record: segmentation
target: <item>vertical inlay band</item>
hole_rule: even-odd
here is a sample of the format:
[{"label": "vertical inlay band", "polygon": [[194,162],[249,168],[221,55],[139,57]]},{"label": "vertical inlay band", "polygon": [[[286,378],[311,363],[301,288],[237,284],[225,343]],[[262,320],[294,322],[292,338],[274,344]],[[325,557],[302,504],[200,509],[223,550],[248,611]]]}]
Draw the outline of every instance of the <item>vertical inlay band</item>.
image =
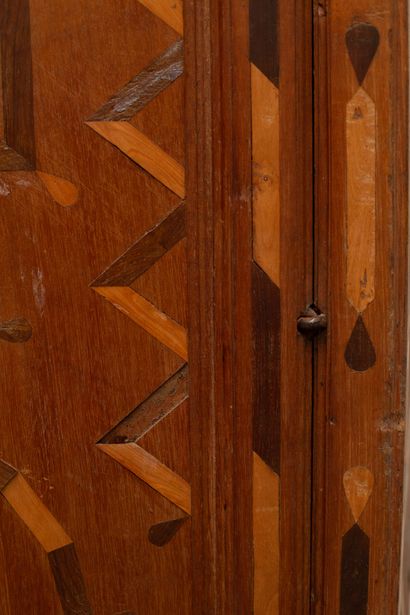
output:
[{"label": "vertical inlay band", "polygon": [[363,89],[359,89],[347,105],[346,116],[347,172],[347,297],[358,313],[362,313],[374,299],[375,291],[376,191],[375,187],[376,173],[376,110],[373,102]]}]

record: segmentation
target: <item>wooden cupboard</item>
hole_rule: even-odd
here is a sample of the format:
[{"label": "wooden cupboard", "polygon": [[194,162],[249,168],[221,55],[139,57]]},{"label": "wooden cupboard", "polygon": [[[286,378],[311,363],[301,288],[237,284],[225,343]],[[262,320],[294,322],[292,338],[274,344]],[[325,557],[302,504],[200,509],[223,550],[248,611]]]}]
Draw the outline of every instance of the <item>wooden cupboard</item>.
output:
[{"label": "wooden cupboard", "polygon": [[2,0],[0,7],[1,72],[0,217],[0,364],[0,494],[0,610],[1,614],[208,615],[384,615],[397,613],[401,528],[407,321],[407,3],[393,0],[63,0]]}]

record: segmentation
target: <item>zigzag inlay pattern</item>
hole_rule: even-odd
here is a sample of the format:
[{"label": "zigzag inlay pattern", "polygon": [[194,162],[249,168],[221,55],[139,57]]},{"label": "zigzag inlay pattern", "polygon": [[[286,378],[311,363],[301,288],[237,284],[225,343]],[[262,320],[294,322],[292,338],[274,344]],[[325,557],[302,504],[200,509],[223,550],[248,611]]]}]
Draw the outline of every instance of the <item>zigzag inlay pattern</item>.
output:
[{"label": "zigzag inlay pattern", "polygon": [[[129,122],[132,118],[180,76],[183,71],[183,42],[178,40],[105,103],[87,122],[90,127],[117,147],[159,181],[183,199],[185,195],[185,180],[183,167]],[[178,207],[145,234],[112,264],[91,284],[92,288],[170,349],[187,361],[187,333],[185,329],[130,287],[137,279],[186,236],[185,205],[183,201]],[[188,371],[185,363],[181,368],[127,416],[123,419],[97,443],[98,448],[176,505],[187,515],[191,514],[191,486],[181,477],[136,443],[163,419],[178,408],[188,397],[187,379]],[[154,2],[150,0],[140,0],[143,5],[177,31],[182,33],[182,3],[178,0],[162,0]],[[169,542],[186,520],[186,516],[180,519],[173,519],[152,526],[148,536],[153,545],[162,546]]]},{"label": "zigzag inlay pattern", "polygon": [[118,92],[107,101],[86,123],[89,127],[118,148],[127,156],[169,189],[182,198],[185,196],[185,179],[184,168],[174,159],[139,130],[128,122],[161,92],[183,74],[183,43],[180,39],[173,44],[160,56],[133,78]]},{"label": "zigzag inlay pattern", "polygon": [[92,283],[93,289],[103,296],[117,308],[128,316],[154,337],[173,351],[186,361],[187,357],[187,334],[184,328],[157,308],[143,297],[129,287],[134,281],[185,236],[185,207],[182,203],[177,209],[144,235],[120,257]]}]

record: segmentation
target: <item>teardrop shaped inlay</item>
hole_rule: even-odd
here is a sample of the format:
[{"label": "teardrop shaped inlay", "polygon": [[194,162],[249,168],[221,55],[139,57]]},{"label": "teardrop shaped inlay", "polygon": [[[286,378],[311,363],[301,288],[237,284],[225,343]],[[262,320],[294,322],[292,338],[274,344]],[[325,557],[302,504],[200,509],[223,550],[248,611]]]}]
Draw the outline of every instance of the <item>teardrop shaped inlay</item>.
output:
[{"label": "teardrop shaped inlay", "polygon": [[350,59],[356,74],[360,86],[365,78],[379,45],[380,36],[377,28],[370,24],[360,23],[352,26],[346,33],[346,45],[349,53]]},{"label": "teardrop shaped inlay", "polygon": [[17,318],[9,321],[0,322],[0,339],[8,342],[15,343],[20,343],[27,342],[31,337],[32,333],[32,329],[30,323],[26,319],[22,318]]},{"label": "teardrop shaped inlay", "polygon": [[172,540],[180,528],[185,522],[189,517],[184,517],[182,518],[176,519],[160,523],[153,526],[149,529],[148,538],[151,543],[158,547],[162,547]]},{"label": "teardrop shaped inlay", "polygon": [[355,371],[363,372],[374,366],[376,359],[376,354],[374,346],[369,336],[367,329],[361,316],[359,316],[351,335],[345,351],[345,358],[346,362],[351,369]]},{"label": "teardrop shaped inlay", "polygon": [[356,466],[346,471],[343,477],[343,482],[347,500],[348,500],[351,511],[356,523],[358,522],[368,502],[372,492],[374,484],[374,477],[372,473],[368,468],[361,466]]}]

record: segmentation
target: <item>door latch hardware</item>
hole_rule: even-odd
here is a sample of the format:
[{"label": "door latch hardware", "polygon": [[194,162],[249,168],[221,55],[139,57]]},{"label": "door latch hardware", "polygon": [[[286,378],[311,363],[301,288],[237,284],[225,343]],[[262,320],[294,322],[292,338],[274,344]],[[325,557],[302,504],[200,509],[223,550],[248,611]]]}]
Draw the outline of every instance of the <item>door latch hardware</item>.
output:
[{"label": "door latch hardware", "polygon": [[327,329],[327,315],[321,312],[319,308],[314,305],[309,305],[306,309],[299,317],[297,320],[297,329],[300,333],[309,338],[315,337],[325,330]]}]

